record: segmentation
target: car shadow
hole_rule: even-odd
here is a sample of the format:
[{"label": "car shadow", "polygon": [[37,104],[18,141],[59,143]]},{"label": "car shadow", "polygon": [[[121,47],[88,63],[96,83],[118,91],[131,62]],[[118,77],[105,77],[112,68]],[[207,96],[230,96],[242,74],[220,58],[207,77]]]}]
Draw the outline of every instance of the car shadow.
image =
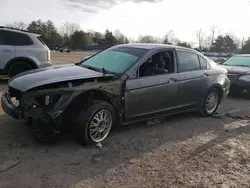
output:
[{"label": "car shadow", "polygon": [[[100,148],[95,146],[87,147],[83,147],[75,143],[73,134],[62,135],[61,141],[54,145],[42,145],[35,142],[31,134],[30,129],[18,121],[10,119],[7,115],[0,116],[1,121],[0,130],[0,148],[3,148],[4,153],[11,154],[13,149],[16,149],[15,156],[24,160],[19,164],[20,168],[16,169],[18,174],[20,174],[31,166],[35,165],[44,170],[37,172],[35,176],[43,176],[42,171],[50,171],[53,165],[53,172],[48,174],[47,185],[56,179],[58,186],[70,186],[92,177],[103,175],[106,171],[134,158],[137,158],[160,147],[162,145],[168,145],[174,142],[179,143],[203,134],[207,132],[212,132],[218,137],[200,146],[182,161],[187,161],[198,155],[202,152],[210,148],[219,143],[221,143],[228,139],[236,137],[243,133],[250,133],[250,129],[248,125],[244,128],[239,130],[234,130],[234,134],[224,136],[225,130],[225,124],[237,121],[239,119],[226,116],[222,116],[218,118],[210,117],[204,118],[191,113],[186,114],[170,116],[160,123],[152,125],[148,125],[144,123],[135,124],[114,129],[109,137],[102,143],[104,147]],[[63,179],[69,175],[74,176],[66,181]],[[23,177],[18,177],[20,185],[26,182],[21,181]],[[28,176],[33,177],[32,172]]]},{"label": "car shadow", "polygon": [[242,92],[240,93],[236,96],[232,96],[230,93],[228,96],[228,98],[235,99],[245,99],[249,100],[250,99],[250,95],[246,92]]}]

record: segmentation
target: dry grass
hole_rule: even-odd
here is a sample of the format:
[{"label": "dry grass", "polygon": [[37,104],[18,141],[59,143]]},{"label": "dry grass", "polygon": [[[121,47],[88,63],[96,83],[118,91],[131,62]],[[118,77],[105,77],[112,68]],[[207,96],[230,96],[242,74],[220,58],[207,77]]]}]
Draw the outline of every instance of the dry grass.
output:
[{"label": "dry grass", "polygon": [[52,63],[57,64],[62,64],[75,63],[79,61],[85,56],[87,56],[92,55],[96,53],[96,51],[84,51],[82,52],[76,52],[66,53],[54,52],[56,53],[51,52],[51,55]]}]

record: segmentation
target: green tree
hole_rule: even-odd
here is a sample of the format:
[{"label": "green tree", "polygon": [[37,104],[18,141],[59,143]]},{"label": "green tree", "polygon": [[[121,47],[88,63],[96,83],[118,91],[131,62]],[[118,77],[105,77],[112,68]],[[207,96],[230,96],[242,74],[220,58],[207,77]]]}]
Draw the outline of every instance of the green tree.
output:
[{"label": "green tree", "polygon": [[112,32],[107,29],[104,36],[105,44],[105,46],[110,47],[114,45],[118,44],[118,41],[115,37]]},{"label": "green tree", "polygon": [[245,41],[240,52],[246,54],[250,54],[250,38],[249,36],[248,40]]},{"label": "green tree", "polygon": [[211,48],[211,51],[218,52],[233,52],[237,51],[237,46],[232,38],[228,35],[225,36],[219,35],[213,44]]},{"label": "green tree", "polygon": [[28,25],[27,30],[30,32],[36,33],[41,35],[42,40],[49,46],[53,46],[61,44],[63,39],[61,35],[58,33],[56,28],[54,24],[51,20],[44,22],[40,20],[35,20],[37,21],[33,21]]},{"label": "green tree", "polygon": [[87,42],[86,33],[84,31],[80,30],[81,31],[75,31],[71,36],[71,47],[74,49],[81,48],[85,46],[86,44],[87,46]]},{"label": "green tree", "polygon": [[93,42],[93,43],[98,44],[103,44],[104,39],[104,35],[103,37],[102,33],[98,32],[94,32],[93,39],[92,38]]}]

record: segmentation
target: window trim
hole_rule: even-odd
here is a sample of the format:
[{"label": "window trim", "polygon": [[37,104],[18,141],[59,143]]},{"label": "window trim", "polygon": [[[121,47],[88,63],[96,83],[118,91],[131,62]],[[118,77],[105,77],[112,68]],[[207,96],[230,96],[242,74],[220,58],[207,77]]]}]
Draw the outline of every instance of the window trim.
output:
[{"label": "window trim", "polygon": [[[142,57],[143,58],[136,68],[134,69],[128,77],[127,80],[132,80],[144,78],[148,78],[160,75],[170,75],[178,73],[177,61],[176,56],[176,51],[175,49],[168,48],[164,49],[156,50],[150,53],[144,58]],[[171,51],[173,53],[174,67],[174,72],[172,73],[160,74],[156,75],[152,75],[140,77],[138,77],[140,65],[141,67],[143,63],[149,59],[147,58],[149,58],[154,55],[161,52],[165,52],[163,51]],[[136,77],[133,77],[134,74],[136,74]]]},{"label": "window trim", "polygon": [[[178,73],[183,73],[196,71],[200,71],[201,69],[200,61],[198,56],[200,56],[198,54],[192,51],[188,50],[181,49],[177,49],[176,51],[177,65],[178,69]],[[178,54],[178,52],[185,52],[190,53],[196,55],[199,63],[199,69],[186,71],[182,72],[180,70],[180,60]]]},{"label": "window trim", "polygon": [[[210,69],[209,64],[209,63],[206,59],[199,55],[198,54],[198,58],[200,63],[200,70],[209,70]],[[201,64],[200,58],[201,58],[206,61],[206,69],[202,69]]]}]

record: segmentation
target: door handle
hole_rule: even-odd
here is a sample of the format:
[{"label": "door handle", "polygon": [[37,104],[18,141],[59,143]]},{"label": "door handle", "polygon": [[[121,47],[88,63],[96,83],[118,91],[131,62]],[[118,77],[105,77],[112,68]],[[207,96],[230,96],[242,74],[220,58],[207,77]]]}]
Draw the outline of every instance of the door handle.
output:
[{"label": "door handle", "polygon": [[204,78],[205,77],[209,76],[209,74],[207,73],[203,73]]},{"label": "door handle", "polygon": [[1,52],[13,52],[15,50],[9,49],[5,49]]}]

